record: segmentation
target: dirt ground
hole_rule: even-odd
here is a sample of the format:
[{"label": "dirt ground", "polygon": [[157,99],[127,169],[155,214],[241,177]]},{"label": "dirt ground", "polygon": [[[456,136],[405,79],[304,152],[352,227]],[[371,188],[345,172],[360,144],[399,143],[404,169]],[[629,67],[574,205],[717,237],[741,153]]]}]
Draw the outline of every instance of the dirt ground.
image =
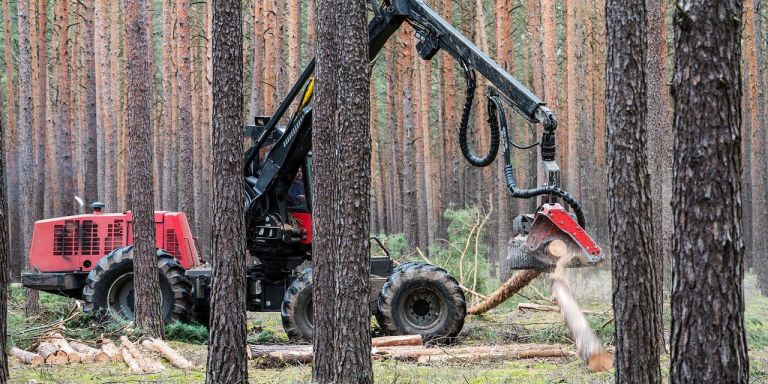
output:
[{"label": "dirt ground", "polygon": [[[425,365],[387,360],[373,362],[376,383],[614,383],[613,371],[594,375],[588,372],[585,364],[575,357],[568,358],[473,362],[456,362]],[[517,309],[517,303],[531,301],[546,303],[547,292],[544,283],[526,289],[500,308],[484,316],[469,317],[459,341],[460,345],[494,345],[514,343],[558,343],[571,345],[568,333],[560,322],[559,314],[551,312],[524,312]],[[31,367],[22,365],[11,358],[11,383],[204,383],[204,368],[206,357],[206,346],[176,342],[170,344],[199,367],[191,371],[178,370],[167,364],[164,373],[156,375],[133,375],[123,363]],[[751,382],[768,384],[768,299],[755,294],[753,276],[747,278],[747,300],[746,321],[750,353]],[[604,343],[610,347],[613,335],[610,306],[605,297],[610,298],[610,280],[605,272],[597,276],[582,276],[577,272],[571,275],[571,285],[583,307],[597,313],[587,318]],[[309,383],[311,379],[311,366],[290,366],[272,369],[261,369],[251,362],[250,383]],[[249,314],[249,328],[262,335],[270,335],[265,343],[287,342],[280,326],[279,314]],[[666,355],[661,357],[663,373],[667,375],[669,361]]]}]

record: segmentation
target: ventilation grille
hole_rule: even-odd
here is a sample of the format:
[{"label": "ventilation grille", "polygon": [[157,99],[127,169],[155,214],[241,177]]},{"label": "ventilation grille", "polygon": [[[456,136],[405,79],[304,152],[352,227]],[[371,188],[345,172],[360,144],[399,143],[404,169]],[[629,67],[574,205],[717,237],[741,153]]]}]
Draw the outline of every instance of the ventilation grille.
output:
[{"label": "ventilation grille", "polygon": [[100,245],[100,240],[98,236],[98,224],[96,224],[90,220],[83,220],[81,227],[82,238],[81,245],[81,251],[82,255],[99,255]]},{"label": "ventilation grille", "polygon": [[54,241],[53,254],[57,256],[72,256],[78,252],[78,222],[73,220],[68,220],[62,225],[54,225]]},{"label": "ventilation grille", "polygon": [[123,220],[115,220],[114,224],[108,224],[108,231],[107,236],[105,240],[104,250],[104,254],[106,254],[117,248],[123,247],[123,237],[124,231]]},{"label": "ventilation grille", "polygon": [[166,232],[165,245],[166,251],[175,257],[180,258],[179,243],[174,229],[167,229]]}]

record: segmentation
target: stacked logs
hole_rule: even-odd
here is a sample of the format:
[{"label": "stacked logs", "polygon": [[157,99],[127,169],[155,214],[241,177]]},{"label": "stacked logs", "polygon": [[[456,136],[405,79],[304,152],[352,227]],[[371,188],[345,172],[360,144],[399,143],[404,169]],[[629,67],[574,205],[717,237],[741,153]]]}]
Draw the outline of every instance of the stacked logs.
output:
[{"label": "stacked logs", "polygon": [[[119,348],[111,339],[102,339],[100,349],[79,341],[68,341],[60,334],[55,333],[43,337],[33,351],[28,351],[17,348],[11,348],[11,355],[24,364],[36,366],[45,364],[54,365],[62,365],[70,363],[82,363],[123,362],[135,373],[160,373],[166,368],[154,358],[146,355],[137,345],[125,336],[120,337],[121,344]],[[156,353],[168,360],[174,366],[187,370],[195,368],[193,364],[181,355],[162,340],[147,338],[141,342],[141,346],[148,351]]]}]

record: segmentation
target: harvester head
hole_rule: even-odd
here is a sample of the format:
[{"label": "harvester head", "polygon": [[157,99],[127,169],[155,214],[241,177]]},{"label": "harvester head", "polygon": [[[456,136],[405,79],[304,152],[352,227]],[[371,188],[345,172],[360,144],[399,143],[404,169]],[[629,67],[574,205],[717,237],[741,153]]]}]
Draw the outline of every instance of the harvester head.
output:
[{"label": "harvester head", "polygon": [[541,271],[548,271],[554,269],[558,262],[563,259],[567,260],[566,267],[583,267],[600,265],[604,258],[602,250],[568,212],[560,204],[543,204],[535,215],[526,215],[520,216],[515,220],[514,229],[517,234],[509,243],[508,254],[510,269],[529,269]]}]

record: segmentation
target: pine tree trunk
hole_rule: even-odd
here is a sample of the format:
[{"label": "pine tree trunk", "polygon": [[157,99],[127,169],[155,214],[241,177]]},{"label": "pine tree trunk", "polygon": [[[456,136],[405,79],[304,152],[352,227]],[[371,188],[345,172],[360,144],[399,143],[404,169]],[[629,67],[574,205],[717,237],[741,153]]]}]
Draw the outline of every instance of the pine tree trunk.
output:
[{"label": "pine tree trunk", "polygon": [[616,372],[617,382],[657,383],[661,381],[658,328],[661,322],[660,281],[657,277],[658,269],[653,235],[650,179],[645,151],[647,100],[645,85],[645,64],[647,45],[645,38],[647,32],[644,3],[631,0],[608,0],[606,6],[606,24],[608,40],[608,51],[606,71],[606,93],[608,180],[609,198],[613,288],[613,301],[616,330]]},{"label": "pine tree trunk", "polygon": [[748,258],[752,261],[746,263],[747,267],[752,265],[758,274],[758,284],[761,288],[763,284],[760,278],[765,249],[763,246],[765,237],[766,223],[765,210],[767,205],[763,199],[763,174],[764,170],[761,166],[766,155],[765,149],[762,144],[761,135],[765,134],[765,120],[761,113],[765,107],[761,102],[760,93],[760,75],[758,65],[756,19],[760,16],[756,14],[756,7],[748,1],[745,5],[744,33],[742,47],[745,52],[744,62],[749,73],[749,81],[746,87],[744,96],[750,100],[750,125],[745,124],[745,136],[751,135],[752,151],[744,154],[750,158],[752,179],[751,190],[745,192],[751,202],[753,210],[758,213],[752,216],[752,242],[750,247],[752,251]]},{"label": "pine tree trunk", "polygon": [[[40,0],[37,4],[33,1],[30,5],[30,11],[36,14],[36,25],[30,25],[30,29],[36,29],[35,49],[37,53],[37,66],[33,80],[33,99],[37,99],[37,103],[34,103],[33,112],[33,149],[35,179],[45,181],[47,173],[56,173],[51,171],[54,167],[46,167],[46,139],[50,129],[48,125],[48,93],[47,47],[46,43],[47,17],[40,15],[47,15],[47,0]],[[42,219],[44,214],[45,200],[45,183],[38,182],[33,185],[32,205],[34,213],[34,219]],[[26,258],[23,252],[20,258],[26,265]],[[27,249],[21,246],[22,251]]]},{"label": "pine tree trunk", "polygon": [[147,3],[141,0],[125,0],[124,23],[127,48],[126,53],[127,102],[129,150],[128,179],[131,197],[133,220],[135,299],[136,323],[145,335],[162,339],[164,334],[163,321],[161,311],[159,277],[155,252],[155,235],[152,166],[153,162],[150,95],[151,96],[147,26]]},{"label": "pine tree trunk", "polygon": [[[11,14],[9,1],[4,1],[2,6],[4,29],[4,51],[6,92],[6,109],[7,113],[5,137],[6,148],[5,155],[7,184],[5,192],[7,197],[12,201],[18,201],[19,170],[18,163],[18,147],[16,123],[16,105],[18,101],[14,87],[15,82],[13,77],[14,71],[13,47],[11,35]],[[21,218],[18,204],[10,204],[7,218],[10,224],[9,242],[7,261],[11,276],[19,276],[24,266],[23,235],[21,229]]]},{"label": "pine tree trunk", "polygon": [[426,221],[422,221],[420,224],[426,236],[423,251],[428,252],[429,246],[435,243],[436,239],[436,224],[437,218],[441,215],[435,204],[434,188],[433,159],[431,133],[430,114],[431,116],[431,61],[422,61],[417,56],[417,61],[421,61],[418,65],[419,70],[421,121],[420,121],[423,152],[424,191],[426,210]]},{"label": "pine tree trunk", "polygon": [[[672,230],[672,212],[671,205],[672,179],[672,139],[669,90],[667,86],[668,79],[667,64],[667,47],[666,2],[662,0],[645,0],[648,35],[648,53],[646,57],[646,88],[648,104],[647,126],[648,130],[646,151],[651,184],[651,202],[653,209],[654,245],[656,250],[657,286],[662,288],[665,280],[671,284],[670,261]],[[658,317],[657,329],[662,354],[667,350],[661,317]],[[663,303],[663,291],[659,288],[657,300],[659,304]]]},{"label": "pine tree trunk", "polygon": [[675,14],[675,72],[673,80],[674,115],[674,184],[673,207],[674,214],[672,307],[671,360],[670,378],[672,382],[747,382],[749,366],[744,328],[742,209],[739,197],[741,190],[740,169],[740,99],[741,91],[740,48],[741,18],[743,5],[741,1],[686,1],[681,2]]},{"label": "pine tree trunk", "polygon": [[85,120],[83,127],[82,147],[83,163],[83,197],[88,205],[98,200],[98,166],[97,133],[96,90],[95,64],[94,43],[95,39],[94,20],[94,8],[95,0],[85,0],[85,32],[83,49],[85,80]]},{"label": "pine tree trunk", "polygon": [[251,96],[248,109],[250,113],[249,118],[246,124],[252,124],[254,121],[254,117],[264,113],[263,109],[264,79],[264,63],[263,56],[265,53],[265,18],[264,13],[263,0],[253,1],[254,5],[253,15],[254,23],[252,40],[253,48],[252,77]]},{"label": "pine tree trunk", "polygon": [[266,114],[272,114],[275,109],[276,103],[276,91],[277,81],[275,68],[276,54],[276,45],[275,41],[278,39],[275,27],[276,26],[275,5],[275,0],[264,0],[264,6],[263,13],[265,16],[265,46],[263,55],[264,59],[263,92],[263,106],[262,111]]},{"label": "pine tree trunk", "polygon": [[313,217],[315,253],[313,257],[315,324],[313,383],[372,383],[369,295],[369,229],[368,212],[370,192],[369,70],[366,1],[341,2],[322,0],[318,2],[317,89],[313,135],[315,210]]},{"label": "pine tree trunk", "polygon": [[[444,144],[446,155],[446,172],[443,187],[445,190],[445,205],[456,204],[460,204],[459,189],[460,177],[459,179],[460,155],[458,148],[458,143],[455,141],[458,136],[458,123],[457,114],[459,110],[456,98],[457,93],[456,78],[456,61],[446,53],[442,57],[442,76],[444,80],[444,88],[443,92],[444,100],[442,113],[444,116],[444,129],[446,133],[444,137]],[[452,22],[453,18],[453,2],[447,0],[443,2],[443,10],[442,15],[448,22]]]},{"label": "pine tree trunk", "polygon": [[291,86],[295,83],[299,75],[300,70],[299,66],[301,58],[300,57],[300,38],[299,33],[300,15],[301,7],[300,0],[287,0],[288,4],[288,45],[289,49],[288,56],[288,85]]},{"label": "pine tree trunk", "polygon": [[[18,143],[19,165],[20,169],[33,169],[34,165],[33,136],[32,134],[33,114],[32,89],[31,82],[20,80],[18,96]],[[31,66],[32,53],[30,40],[29,5],[28,0],[19,0],[17,4],[18,36],[19,52],[18,57],[19,79],[30,79],[32,75]],[[23,232],[25,236],[23,249],[29,249],[35,221],[35,212],[34,201],[27,199],[21,199],[20,212],[22,219]],[[34,174],[20,172],[19,179],[19,192],[21,196],[32,196],[34,192]],[[28,289],[25,309],[28,316],[36,315],[39,311],[38,291]],[[29,261],[24,258],[25,264]]]},{"label": "pine tree trunk", "polygon": [[416,251],[416,247],[420,246],[419,237],[420,228],[419,223],[418,206],[419,202],[417,189],[419,184],[416,175],[417,162],[416,157],[416,142],[414,122],[413,77],[413,46],[411,42],[413,38],[413,33],[409,31],[404,37],[400,59],[400,66],[402,93],[401,113],[403,122],[402,127],[404,131],[403,152],[402,184],[403,198],[403,227],[407,244],[404,253],[408,254]]},{"label": "pine tree trunk", "polygon": [[275,80],[276,102],[279,103],[286,95],[288,87],[287,80],[287,62],[285,42],[285,22],[286,0],[274,0],[274,7],[272,10],[275,14],[273,29],[274,38],[273,43],[274,47],[275,61],[272,62],[275,69]]},{"label": "pine tree trunk", "polygon": [[[759,193],[755,200],[759,203],[758,212],[765,212],[768,207],[768,151],[766,147],[768,143],[768,136],[766,132],[766,117],[765,66],[765,60],[764,55],[766,47],[763,32],[763,19],[765,15],[763,11],[764,2],[760,0],[753,0],[753,4],[755,15],[756,60],[758,76],[758,120],[759,124],[758,131],[759,148],[755,151],[758,164],[756,168],[760,171],[761,176]],[[764,296],[768,296],[768,233],[768,223],[764,215],[760,215],[760,223],[757,228],[759,239],[756,256],[754,262],[758,278],[758,286]]]},{"label": "pine tree trunk", "polygon": [[175,27],[176,2],[172,0],[164,0],[163,5],[163,125],[163,150],[164,154],[163,163],[163,194],[161,208],[165,210],[178,210],[178,173],[176,168],[178,156],[176,137],[178,130],[177,116],[178,112],[178,93],[176,71],[176,39],[174,35]]},{"label": "pine tree trunk", "polygon": [[390,222],[393,226],[390,230],[396,233],[403,233],[403,192],[402,177],[403,173],[402,148],[402,141],[399,134],[401,126],[398,122],[396,110],[400,109],[397,104],[399,88],[399,83],[400,71],[398,71],[396,48],[392,45],[387,51],[387,80],[386,84],[387,96],[387,111],[388,120],[387,129],[390,147],[389,153],[390,157],[391,181],[389,194],[393,197],[393,208]]},{"label": "pine tree trunk", "polygon": [[58,180],[59,186],[58,197],[61,208],[60,214],[67,215],[74,213],[75,177],[73,166],[71,139],[71,134],[73,125],[70,116],[70,72],[69,68],[70,52],[68,44],[69,36],[70,1],[59,1],[55,14],[56,19],[57,61],[56,69],[59,73],[54,77],[58,79],[55,102],[56,114],[55,127],[57,166],[59,170]]},{"label": "pine tree trunk", "polygon": [[[562,115],[558,95],[558,61],[557,38],[557,12],[555,0],[542,0],[541,4],[542,36],[542,57],[544,78],[543,80],[544,100],[552,111],[557,115],[567,116],[567,113]],[[570,168],[568,162],[568,129],[558,129],[556,132],[556,138],[558,145],[557,158],[557,162],[560,167],[562,175],[569,175]]]},{"label": "pine tree trunk", "polygon": [[[7,215],[7,202],[6,187],[5,183],[6,175],[5,149],[7,145],[5,125],[0,115],[0,314],[4,314],[0,318],[0,384],[6,384],[9,379],[8,359],[6,354],[7,316],[6,317],[7,309],[8,295],[7,288],[9,283],[8,264],[10,237],[8,231],[9,225],[9,218]],[[4,14],[8,15],[7,6],[4,6]]]},{"label": "pine tree trunk", "polygon": [[189,187],[189,175],[194,174],[194,162],[193,158],[194,144],[193,132],[195,128],[193,124],[192,105],[192,91],[190,13],[190,0],[182,0],[177,2],[177,17],[176,21],[178,36],[177,56],[178,68],[177,76],[178,98],[178,166],[176,173],[178,189],[178,210],[185,213],[190,223],[196,228],[195,224],[194,197],[193,188]]},{"label": "pine tree trunk", "polygon": [[212,44],[213,144],[213,251],[212,268],[211,317],[206,379],[206,383],[243,383],[248,381],[246,346],[245,278],[246,272],[245,227],[242,200],[242,179],[243,73],[242,18],[240,1],[230,0],[215,0],[212,5]]}]

